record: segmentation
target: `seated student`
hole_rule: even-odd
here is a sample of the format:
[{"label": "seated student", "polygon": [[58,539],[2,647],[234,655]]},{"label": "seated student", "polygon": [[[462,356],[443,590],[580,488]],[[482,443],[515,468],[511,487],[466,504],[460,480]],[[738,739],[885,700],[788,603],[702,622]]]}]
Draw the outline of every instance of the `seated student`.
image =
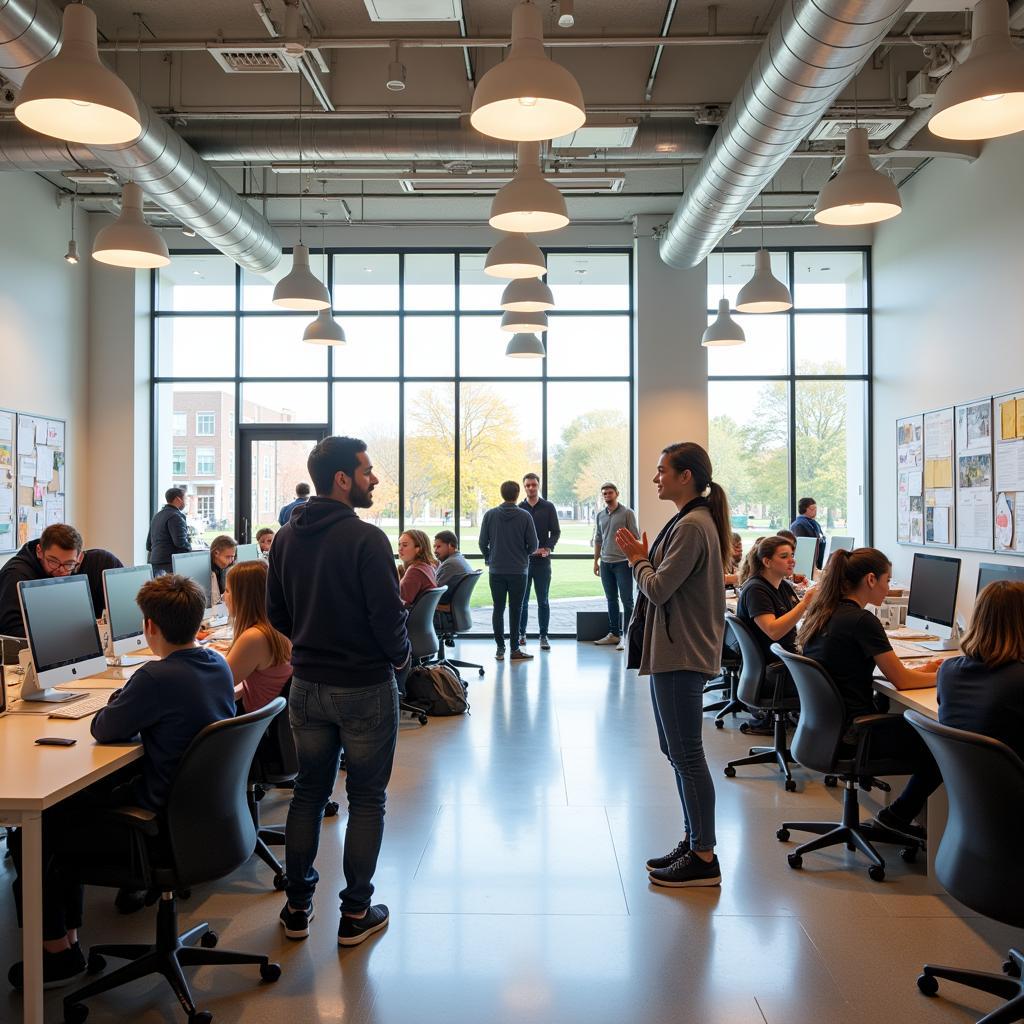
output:
[{"label": "seated student", "polygon": [[[164,806],[180,759],[196,735],[210,723],[235,716],[231,671],[222,656],[194,644],[205,608],[205,593],[193,582],[176,575],[165,575],[142,585],[136,599],[143,616],[143,629],[149,647],[159,659],[139,667],[121,689],[113,693],[107,706],[94,716],[90,732],[98,743],[126,743],[140,733],[143,747],[141,774],[125,777],[115,786],[107,779],[43,813],[43,859],[44,983],[48,988],[68,984],[85,973],[86,964],[77,938],[83,915],[83,890],[77,879],[77,865],[87,857],[109,861],[122,853],[117,835],[97,834],[95,820],[97,806],[137,805],[157,812]],[[14,886],[20,924],[21,832],[8,838],[18,877]],[[19,962],[10,969],[8,979],[15,988],[23,987],[23,965]]]},{"label": "seated student", "polygon": [[102,584],[102,573],[105,568],[122,568],[122,562],[110,552],[103,549],[84,549],[82,535],[73,527],[66,524],[55,524],[46,528],[38,539],[29,541],[0,568],[0,635],[24,637],[25,633],[20,606],[17,586],[19,582],[84,573],[88,578],[96,617],[100,617],[105,609],[105,603]]},{"label": "seated student", "polygon": [[212,580],[212,605],[220,604],[226,584],[226,572],[234,563],[237,553],[237,543],[232,537],[225,535],[218,535],[211,543],[209,549],[210,553]]},{"label": "seated student", "polygon": [[[934,659],[918,670],[908,669],[897,657],[879,620],[864,607],[869,604],[880,605],[887,595],[892,565],[882,552],[872,548],[858,548],[853,551],[839,550],[832,555],[829,566],[810,603],[797,637],[805,655],[821,664],[835,682],[844,702],[848,722],[857,716],[875,713],[872,680],[876,667],[898,690],[933,687],[940,660]],[[938,768],[922,740],[901,715],[892,715],[886,726],[872,733],[872,752],[878,756],[897,758],[914,771],[899,797],[879,813],[878,823],[923,841],[925,830],[912,823],[923,809],[928,797],[942,781]]]},{"label": "seated student", "polygon": [[733,532],[731,536],[731,562],[726,568],[724,579],[726,587],[738,588],[740,571],[743,561],[743,548],[742,537],[737,533]]},{"label": "seated student", "polygon": [[[790,582],[798,586],[805,586],[810,582],[806,576],[802,574],[798,574],[794,572],[789,576]],[[795,553],[796,545],[796,535],[789,530],[781,529],[775,535],[786,539],[792,544]]]},{"label": "seated student", "polygon": [[234,680],[236,697],[245,713],[262,708],[281,693],[292,674],[290,641],[270,625],[266,610],[267,564],[261,560],[238,563],[228,570],[224,599],[233,626],[233,639],[226,655]]},{"label": "seated student", "polygon": [[408,609],[422,592],[437,587],[435,571],[436,561],[431,551],[429,539],[422,530],[410,530],[401,534],[398,544],[398,552],[402,567],[400,583],[400,594],[403,602]]},{"label": "seated student", "polygon": [[256,536],[256,541],[259,546],[260,555],[266,555],[269,551],[275,535],[274,531],[270,527],[265,527],[257,531]]},{"label": "seated student", "polygon": [[943,661],[938,671],[937,682],[940,722],[945,725],[983,734],[1003,742],[1024,759],[1024,583],[1001,580],[988,584],[978,596],[969,628],[961,639],[962,656]]},{"label": "seated student", "polygon": [[436,571],[436,586],[447,586],[448,592],[442,599],[442,603],[446,603],[451,594],[452,586],[457,580],[474,571],[471,565],[459,549],[458,537],[453,531],[445,530],[435,535],[433,547],[434,554],[440,564]]}]

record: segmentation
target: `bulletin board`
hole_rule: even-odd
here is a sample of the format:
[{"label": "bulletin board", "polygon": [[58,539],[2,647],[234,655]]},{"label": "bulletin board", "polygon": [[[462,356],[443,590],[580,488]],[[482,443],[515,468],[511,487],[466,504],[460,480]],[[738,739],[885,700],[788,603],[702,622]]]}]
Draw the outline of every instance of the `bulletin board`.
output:
[{"label": "bulletin board", "polygon": [[956,496],[955,524],[956,528],[956,547],[968,550],[992,551],[993,547],[993,464],[992,397],[955,406]]},{"label": "bulletin board", "polygon": [[924,536],[923,477],[923,415],[916,415],[897,420],[897,492],[898,496],[897,539],[899,543],[919,545],[923,543]]},{"label": "bulletin board", "polygon": [[923,414],[924,498],[924,543],[929,546],[952,547],[955,541],[954,466],[954,407],[950,406]]},{"label": "bulletin board", "polygon": [[994,485],[995,497],[993,513],[994,539],[994,550],[998,552],[1024,554],[1024,392],[1011,392],[993,398],[994,418]]},{"label": "bulletin board", "polygon": [[16,484],[17,547],[39,536],[47,526],[65,522],[66,476],[66,421],[18,412],[14,455]]},{"label": "bulletin board", "polygon": [[10,410],[0,409],[0,555],[15,551],[17,547],[15,473],[15,441],[16,413]]}]

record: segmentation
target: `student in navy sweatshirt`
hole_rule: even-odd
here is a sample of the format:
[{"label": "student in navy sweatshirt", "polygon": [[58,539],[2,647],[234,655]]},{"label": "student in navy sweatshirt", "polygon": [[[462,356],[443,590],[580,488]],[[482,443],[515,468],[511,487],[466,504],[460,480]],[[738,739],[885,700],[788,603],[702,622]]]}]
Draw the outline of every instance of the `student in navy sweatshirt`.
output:
[{"label": "student in navy sweatshirt", "polygon": [[[210,723],[235,716],[233,676],[223,657],[194,643],[206,605],[205,595],[195,583],[181,576],[165,575],[143,584],[136,599],[142,612],[147,644],[160,660],[143,665],[93,718],[90,731],[98,743],[124,743],[141,734],[143,753],[141,774],[113,776],[43,813],[43,887],[44,985],[54,987],[72,982],[86,972],[86,963],[77,937],[83,914],[83,891],[75,870],[83,855],[109,860],[123,853],[116,836],[95,835],[96,806],[138,805],[156,811],[164,806],[181,757],[196,735]],[[18,875],[14,887],[20,922],[21,833],[8,839]],[[20,961],[9,970],[9,980],[15,988],[22,988],[23,967]]]}]

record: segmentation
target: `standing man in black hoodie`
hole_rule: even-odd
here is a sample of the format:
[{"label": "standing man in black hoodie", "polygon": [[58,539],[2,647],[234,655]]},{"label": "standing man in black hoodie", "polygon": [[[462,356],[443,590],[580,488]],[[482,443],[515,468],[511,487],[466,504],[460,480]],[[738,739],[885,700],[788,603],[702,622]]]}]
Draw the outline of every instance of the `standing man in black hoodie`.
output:
[{"label": "standing man in black hoodie", "polygon": [[533,519],[538,539],[538,550],[530,556],[527,582],[523,598],[519,629],[521,647],[526,641],[531,583],[536,594],[538,609],[538,624],[541,650],[550,650],[548,635],[550,619],[549,593],[552,575],[551,554],[560,537],[560,526],[556,509],[553,503],[541,497],[539,492],[540,478],[536,473],[530,472],[523,477],[523,486],[527,497],[518,505],[530,514]]},{"label": "standing man in black hoodie", "polygon": [[346,786],[349,809],[343,863],[346,885],[342,892],[338,943],[344,946],[357,945],[389,923],[387,906],[371,905],[372,881],[382,840],[386,790],[391,773],[398,731],[398,692],[395,675],[409,664],[411,650],[391,545],[381,530],[356,516],[356,508],[370,508],[376,479],[363,440],[337,436],[325,438],[311,452],[307,466],[317,494],[297,510],[277,534],[268,557],[268,615],[274,627],[291,639],[293,674],[289,702],[289,714],[300,764],[286,825],[287,902],[280,915],[287,938],[307,938],[318,876],[314,866],[324,808],[335,785],[342,748],[347,758]]},{"label": "standing man in black hoodie", "polygon": [[153,566],[154,576],[172,572],[172,554],[191,552],[191,542],[189,537],[185,511],[185,489],[178,487],[171,487],[165,493],[165,505],[154,515],[146,541],[147,559]]}]

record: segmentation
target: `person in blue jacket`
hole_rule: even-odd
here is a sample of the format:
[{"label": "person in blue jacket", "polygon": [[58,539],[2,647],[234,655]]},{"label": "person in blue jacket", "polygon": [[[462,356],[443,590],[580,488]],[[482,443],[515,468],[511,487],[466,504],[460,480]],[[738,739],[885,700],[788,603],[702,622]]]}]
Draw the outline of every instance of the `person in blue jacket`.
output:
[{"label": "person in blue jacket", "polygon": [[812,497],[802,497],[798,503],[798,515],[791,524],[790,531],[797,537],[815,537],[818,541],[816,556],[816,564],[819,569],[823,566],[825,547],[825,537],[822,529],[816,518],[817,512],[816,500]]}]

